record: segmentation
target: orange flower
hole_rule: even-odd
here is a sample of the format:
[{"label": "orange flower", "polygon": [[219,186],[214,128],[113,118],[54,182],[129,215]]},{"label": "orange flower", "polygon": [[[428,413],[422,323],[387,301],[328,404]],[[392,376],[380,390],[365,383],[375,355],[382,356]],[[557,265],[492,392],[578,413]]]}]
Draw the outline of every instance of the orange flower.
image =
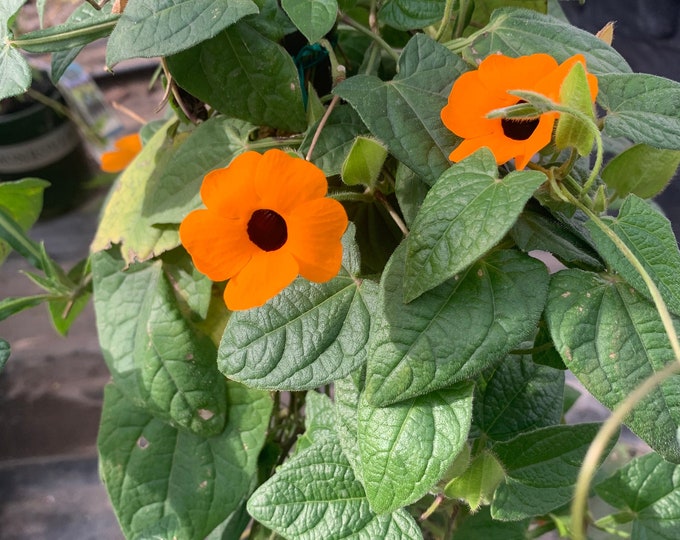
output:
[{"label": "orange flower", "polygon": [[114,144],[116,150],[105,152],[101,158],[101,169],[106,172],[119,172],[126,168],[141,150],[142,146],[141,138],[137,132],[120,138]]},{"label": "orange flower", "polygon": [[260,306],[276,295],[300,275],[313,282],[327,282],[339,272],[342,256],[341,238],[348,224],[348,219],[344,209],[338,201],[326,198],[327,182],[323,172],[313,164],[275,149],[261,154],[251,151],[240,154],[228,167],[214,170],[205,176],[201,189],[201,197],[207,209],[193,210],[182,222],[179,230],[182,243],[191,255],[197,269],[214,281],[228,280],[223,299],[230,310],[240,310]]},{"label": "orange flower", "polygon": [[[450,93],[447,105],[441,110],[441,118],[447,128],[464,139],[449,156],[452,161],[458,162],[482,147],[489,147],[496,158],[497,163],[502,164],[515,157],[516,170],[523,169],[534,154],[544,148],[551,141],[554,124],[559,114],[555,112],[542,113],[537,119],[490,119],[485,116],[493,110],[518,104],[521,100],[507,91],[520,90],[537,92],[559,104],[561,85],[577,61],[585,65],[585,57],[576,54],[558,66],[557,61],[547,54],[536,54],[515,58],[497,54],[485,58],[476,70],[464,73],[455,82]],[[592,102],[597,95],[598,85],[595,76],[587,74]]]}]

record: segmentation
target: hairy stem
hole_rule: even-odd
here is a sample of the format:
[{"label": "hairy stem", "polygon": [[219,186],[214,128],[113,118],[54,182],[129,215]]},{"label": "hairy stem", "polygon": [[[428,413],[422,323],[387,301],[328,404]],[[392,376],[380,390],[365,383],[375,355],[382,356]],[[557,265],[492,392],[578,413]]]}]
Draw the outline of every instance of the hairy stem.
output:
[{"label": "hairy stem", "polygon": [[399,55],[380,35],[365,27],[345,14],[343,13],[340,18],[341,21],[361,33],[369,37],[373,40],[386,52],[393,58],[398,66]]},{"label": "hairy stem", "polygon": [[319,123],[313,137],[309,148],[305,158],[308,161],[310,161],[313,152],[318,142],[321,133],[332,111],[340,100],[340,98],[338,95],[334,95],[331,101]]}]

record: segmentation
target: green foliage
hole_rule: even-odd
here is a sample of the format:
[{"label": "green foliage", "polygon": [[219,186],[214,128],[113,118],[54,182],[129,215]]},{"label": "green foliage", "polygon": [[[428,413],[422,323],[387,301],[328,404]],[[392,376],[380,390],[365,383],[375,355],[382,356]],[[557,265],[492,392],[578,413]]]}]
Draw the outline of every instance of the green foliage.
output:
[{"label": "green foliage", "polygon": [[[293,60],[281,46],[270,40],[244,20],[231,26],[211,39],[202,42],[191,48],[168,57],[167,61],[172,76],[181,86],[225,115],[238,118],[256,124],[261,124],[288,131],[297,132],[305,129],[305,119],[299,78]],[[204,72],[203,65],[212,66]],[[197,77],[196,70],[201,73]]]},{"label": "green foliage", "polygon": [[[574,269],[560,272],[552,279],[546,313],[554,342],[566,365],[592,394],[607,407],[614,408],[644,379],[663,368],[673,357],[659,316],[652,304],[615,275],[592,273]],[[677,463],[680,459],[680,446],[676,434],[680,421],[680,404],[677,391],[680,377],[674,374],[645,397],[626,420],[626,424],[667,460]]]},{"label": "green foliage", "polygon": [[680,150],[680,118],[677,113],[677,103],[680,90],[680,83],[664,78],[651,75],[635,73],[610,73],[599,78],[600,86],[600,103],[606,111],[604,133],[612,137],[625,137],[636,143],[644,143],[657,148]]},{"label": "green foliage", "polygon": [[13,24],[15,16],[26,0],[7,0],[0,5],[0,73],[2,73],[2,80],[0,84],[0,100],[11,96],[23,94],[29,87],[31,82],[31,70],[23,55],[16,48],[11,45],[10,40],[14,37]]},{"label": "green foliage", "polygon": [[444,13],[444,7],[446,2],[443,0],[419,0],[415,1],[401,0],[391,0],[383,4],[379,12],[379,18],[381,22],[388,25],[401,30],[407,30],[421,28],[441,20]]},{"label": "green foliage", "polygon": [[648,454],[634,460],[596,487],[597,494],[610,504],[627,514],[633,522],[632,538],[673,539],[680,525],[680,467],[667,462],[654,454]]},{"label": "green foliage", "polygon": [[576,63],[562,84],[560,91],[560,98],[563,105],[569,106],[582,113],[591,122],[586,122],[572,115],[565,114],[560,117],[556,127],[555,142],[557,148],[562,149],[574,147],[582,157],[589,155],[594,145],[595,137],[590,127],[595,118],[593,107],[590,98],[590,94],[585,67],[580,63]]},{"label": "green foliage", "polygon": [[404,306],[404,249],[402,245],[385,269],[367,360],[366,399],[375,406],[385,405],[427,393],[473,377],[497,362],[530,336],[540,316],[547,290],[548,276],[543,264],[517,251],[498,251],[481,260],[459,275],[430,290]]},{"label": "green foliage", "polygon": [[[116,180],[105,202],[89,257],[66,271],[27,232],[39,216],[44,181],[32,179],[0,184],[0,257],[11,249],[33,267],[26,275],[42,292],[0,300],[0,319],[45,302],[57,332],[65,333],[92,295],[101,350],[113,380],[106,389],[98,443],[101,474],[125,537],[193,540],[336,539],[521,539],[554,531],[583,540],[585,524],[616,535],[631,521],[633,538],[673,538],[679,526],[680,374],[670,372],[680,354],[680,252],[668,221],[646,201],[664,188],[680,163],[679,83],[632,71],[616,50],[595,36],[571,26],[553,0],[392,0],[378,3],[349,0],[135,0],[120,15],[82,3],[63,24],[19,35],[13,21],[24,0],[0,1],[0,98],[21,94],[31,82],[23,52],[52,52],[52,75],[57,80],[85,44],[108,35],[107,64],[137,57],[162,57],[162,76],[178,115],[140,129],[144,146]],[[455,83],[487,56],[500,53],[513,57],[546,52],[560,63],[577,54],[585,56],[554,89],[553,100],[522,88],[508,89],[534,114],[550,111],[558,116],[556,130],[521,171],[511,159],[502,164],[489,137],[455,165],[448,156],[463,141],[470,146],[483,117],[468,134],[455,134],[442,124],[442,108],[449,103],[463,113],[481,103],[449,99]],[[309,163],[289,173],[282,164],[266,183],[255,170],[203,180],[210,171],[243,163],[275,148],[309,160],[327,178],[327,196],[342,203],[350,222],[333,260],[343,259],[337,274],[320,283],[303,277],[325,275],[327,264],[309,243],[328,244],[326,234],[304,225],[318,197],[289,186]],[[224,303],[224,275],[238,283],[251,259],[269,253],[252,238],[261,233],[252,222],[260,209],[283,219],[285,249],[293,245],[302,274],[262,306],[231,312]],[[599,424],[568,424],[563,416],[580,394],[564,383],[568,368],[597,400],[620,416],[654,451],[627,464],[610,460],[594,492],[616,510],[592,522],[578,505],[617,437],[601,440]],[[189,234],[217,247],[206,261],[186,239],[185,216],[202,207],[201,189],[212,190],[210,226]],[[508,100],[488,111],[486,119],[501,122],[504,139]],[[635,391],[652,376],[664,378],[639,400]],[[597,110],[590,97],[587,74],[598,78]],[[257,279],[278,281],[280,269],[272,263]],[[9,357],[9,343],[0,338],[0,370]],[[258,249],[239,260],[239,244]]]},{"label": "green foliage", "polygon": [[[0,206],[19,227],[24,232],[28,231],[37,220],[42,209],[43,191],[50,184],[46,181],[34,178],[27,178],[14,182],[0,182]],[[11,252],[10,242],[0,239],[0,266]]]},{"label": "green foliage", "polygon": [[513,172],[500,179],[493,155],[489,150],[483,149],[463,161],[450,167],[439,179],[429,192],[412,226],[412,231],[407,243],[406,271],[404,287],[404,300],[410,301],[466,269],[503,238],[517,218],[522,209],[535,190],[545,181],[545,176],[538,172]]},{"label": "green foliage", "polygon": [[413,518],[403,509],[390,514],[379,515],[372,512],[361,483],[356,479],[352,468],[344,455],[337,439],[331,436],[317,443],[289,460],[266,482],[253,494],[248,503],[248,512],[259,521],[285,538],[294,538],[302,540],[313,540],[318,538],[337,539],[346,538],[349,534],[358,539],[393,538],[397,540],[418,540],[422,537]]},{"label": "green foliage", "polygon": [[5,366],[8,359],[9,359],[11,350],[10,344],[6,341],[0,337],[0,374]]},{"label": "green foliage", "polygon": [[441,124],[439,112],[446,103],[448,93],[455,78],[468,69],[462,60],[431,39],[418,33],[407,45],[399,60],[399,73],[392,81],[384,82],[372,75],[359,75],[349,78],[335,89],[335,93],[350,103],[373,134],[386,145],[390,153],[432,184],[449,166],[448,155],[458,139]]},{"label": "green foliage", "polygon": [[159,534],[164,537],[203,538],[238,509],[243,497],[250,493],[257,470],[257,458],[263,442],[271,406],[269,397],[260,391],[248,389],[235,383],[228,383],[222,390],[222,397],[229,410],[229,419],[225,427],[216,436],[207,438],[180,430],[137,407],[113,384],[106,388],[98,443],[101,473],[124,533],[129,537],[147,537]]},{"label": "green foliage", "polygon": [[[491,508],[491,516],[502,521],[515,521],[547,513],[562,506],[571,500],[574,486],[580,465],[591,442],[599,429],[599,424],[578,424],[569,426],[564,425],[548,427],[524,433],[507,442],[499,443],[493,446],[493,451],[506,470],[506,477],[495,492]],[[606,457],[614,443],[613,440],[602,457]]]},{"label": "green foliage", "polygon": [[386,407],[373,407],[364,401],[358,406],[358,442],[361,464],[361,475],[371,509],[380,514],[396,510],[420,499],[446,472],[465,443],[470,424],[472,409],[472,387],[468,383],[451,389],[437,391]]},{"label": "green foliage", "polygon": [[517,56],[549,51],[559,63],[576,54],[583,54],[586,59],[588,71],[598,76],[609,74],[628,74],[631,70],[625,60],[611,47],[590,33],[571,26],[568,22],[527,9],[502,8],[494,11],[488,25],[472,35],[472,39],[462,52],[466,57],[483,58],[492,53],[500,52],[512,56]]},{"label": "green foliage", "polygon": [[655,148],[641,143],[632,146],[610,160],[602,172],[602,178],[609,188],[614,189],[619,197],[624,197],[631,193],[642,198],[649,198],[655,196],[664,189],[675,173],[680,163],[680,151]]},{"label": "green foliage", "polygon": [[337,0],[282,0],[281,5],[291,20],[307,39],[311,43],[315,43],[324,37],[331,29],[335,23],[338,6]]},{"label": "green foliage", "polygon": [[227,3],[216,0],[137,0],[128,5],[111,35],[107,48],[107,65],[112,66],[125,59],[143,57],[168,56],[187,49],[212,37],[244,17],[258,12],[258,6],[251,0],[231,0]]}]

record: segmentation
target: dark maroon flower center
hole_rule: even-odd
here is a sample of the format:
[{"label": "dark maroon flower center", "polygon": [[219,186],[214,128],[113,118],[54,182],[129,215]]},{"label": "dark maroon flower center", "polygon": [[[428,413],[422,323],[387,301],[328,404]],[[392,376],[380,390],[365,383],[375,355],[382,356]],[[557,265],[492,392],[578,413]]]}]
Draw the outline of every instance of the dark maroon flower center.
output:
[{"label": "dark maroon flower center", "polygon": [[[539,123],[539,119],[513,119],[505,118],[501,120],[501,125],[505,136],[511,139],[519,141],[527,140],[534,132]],[[526,103],[524,100],[520,100],[517,104]]]},{"label": "dark maroon flower center", "polygon": [[250,240],[261,249],[264,251],[274,251],[282,247],[287,242],[287,226],[283,217],[273,210],[267,209],[258,209],[252,214],[247,226],[247,232]]}]

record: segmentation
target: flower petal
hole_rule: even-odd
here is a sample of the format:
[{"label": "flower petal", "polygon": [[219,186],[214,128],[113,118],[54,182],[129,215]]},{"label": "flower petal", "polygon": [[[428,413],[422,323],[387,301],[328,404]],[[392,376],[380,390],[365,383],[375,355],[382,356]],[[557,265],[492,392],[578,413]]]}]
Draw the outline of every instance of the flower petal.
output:
[{"label": "flower petal", "polygon": [[310,201],[297,207],[287,218],[288,238],[286,249],[290,251],[299,263],[299,273],[308,280],[316,282],[322,282],[327,281],[336,276],[340,268],[342,259],[342,245],[340,240],[348,224],[348,219],[344,208],[338,201],[326,198]]},{"label": "flower petal", "polygon": [[502,55],[491,55],[484,59],[478,69],[480,80],[485,87],[492,93],[509,95],[513,100],[509,103],[500,105],[496,107],[503,107],[517,102],[517,98],[507,93],[508,90],[535,90],[537,84],[545,75],[558,67],[556,60],[547,54],[539,53],[515,58]]},{"label": "flower petal", "polygon": [[194,264],[198,270],[214,281],[222,281],[237,275],[259,249],[249,239],[247,233],[247,222],[235,219],[224,219],[211,210],[200,209],[189,213],[181,223],[179,231],[181,241],[187,251],[191,254]]},{"label": "flower petal", "polygon": [[[540,80],[537,86],[537,91],[556,101],[560,102],[560,91],[562,84],[575,64],[580,62],[586,68],[586,61],[584,55],[578,54],[567,59],[555,69]],[[594,75],[587,73],[587,77],[592,101],[595,101],[598,91],[598,83],[597,79]]]},{"label": "flower petal", "polygon": [[254,177],[254,188],[258,195],[262,208],[271,209],[282,215],[287,215],[298,205],[306,201],[324,197],[327,192],[327,181],[323,172],[313,164],[303,159],[294,157],[278,149],[272,149],[263,154]]},{"label": "flower petal", "polygon": [[114,144],[115,150],[102,154],[101,159],[101,169],[106,172],[119,172],[126,168],[130,163],[142,149],[142,143],[141,138],[138,133],[133,133],[117,140]]},{"label": "flower petal", "polygon": [[489,92],[479,78],[477,71],[463,73],[455,82],[448,99],[448,104],[441,110],[441,118],[446,127],[460,137],[467,138],[490,134],[494,131],[494,121],[485,118],[489,111],[513,104],[516,100],[511,96]]},{"label": "flower petal", "polygon": [[540,116],[538,124],[531,136],[527,139],[523,141],[518,141],[521,147],[514,150],[515,164],[516,171],[524,169],[533,156],[548,145],[552,138],[553,128],[557,115],[553,113],[548,113]]},{"label": "flower petal", "polygon": [[298,276],[298,264],[290,252],[286,248],[270,252],[257,251],[243,269],[227,283],[224,294],[224,300],[229,310],[244,310],[263,305],[266,301],[275,296],[291,283]]},{"label": "flower petal", "polygon": [[258,164],[262,157],[259,153],[252,151],[247,151],[237,156],[227,167],[213,170],[205,176],[201,187],[201,198],[206,206],[208,208],[225,218],[236,218],[243,219],[250,216],[254,210],[258,208],[258,201],[256,193],[253,187],[253,181]]}]

